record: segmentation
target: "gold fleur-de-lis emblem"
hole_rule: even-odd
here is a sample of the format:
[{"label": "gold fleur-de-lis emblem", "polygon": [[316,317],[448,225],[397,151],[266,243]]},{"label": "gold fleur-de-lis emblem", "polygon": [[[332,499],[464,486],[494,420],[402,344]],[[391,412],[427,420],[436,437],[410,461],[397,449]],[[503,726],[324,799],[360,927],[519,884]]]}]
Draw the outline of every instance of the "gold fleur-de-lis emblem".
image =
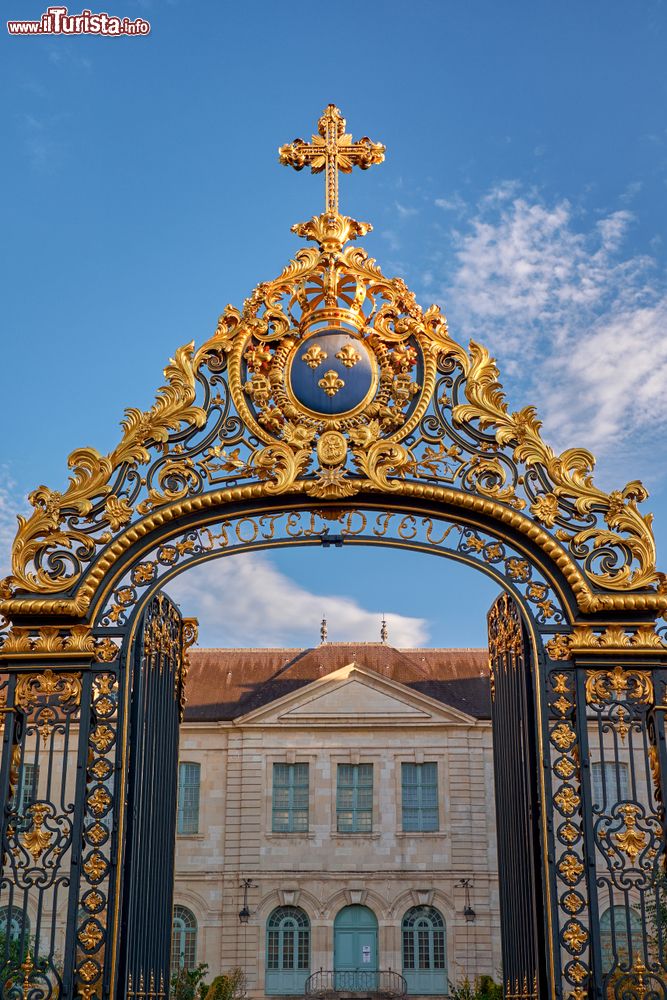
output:
[{"label": "gold fleur-de-lis emblem", "polygon": [[351,368],[361,360],[361,355],[356,351],[352,345],[348,343],[336,353],[336,358],[338,358],[346,368]]},{"label": "gold fleur-de-lis emblem", "polygon": [[325,392],[327,396],[332,397],[344,387],[345,383],[338,375],[335,370],[331,369],[318,381],[318,386]]},{"label": "gold fleur-de-lis emblem", "polygon": [[318,345],[314,344],[310,348],[302,357],[302,361],[312,369],[316,369],[328,356]]}]

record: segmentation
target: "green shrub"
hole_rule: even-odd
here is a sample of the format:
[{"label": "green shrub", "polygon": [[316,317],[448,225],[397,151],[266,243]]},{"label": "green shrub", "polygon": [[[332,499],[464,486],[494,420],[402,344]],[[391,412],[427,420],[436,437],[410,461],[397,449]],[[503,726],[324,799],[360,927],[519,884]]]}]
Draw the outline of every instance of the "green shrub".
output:
[{"label": "green shrub", "polygon": [[208,990],[205,1000],[241,1000],[245,997],[246,989],[246,982],[245,975],[242,969],[237,967],[230,970],[226,973],[215,978]]},{"label": "green shrub", "polygon": [[495,983],[491,976],[484,975],[476,977],[473,984],[466,977],[460,984],[455,985],[450,982],[450,1000],[503,1000],[503,995],[502,986]]},{"label": "green shrub", "polygon": [[171,1000],[204,1000],[208,989],[204,981],[209,966],[201,962],[195,969],[188,969],[182,968],[171,978],[170,993]]}]

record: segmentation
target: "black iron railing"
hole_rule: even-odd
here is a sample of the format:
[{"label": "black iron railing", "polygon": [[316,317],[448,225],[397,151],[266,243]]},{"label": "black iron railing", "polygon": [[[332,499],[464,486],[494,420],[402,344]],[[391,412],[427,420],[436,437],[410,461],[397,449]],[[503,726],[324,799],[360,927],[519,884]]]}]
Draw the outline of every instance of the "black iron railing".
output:
[{"label": "black iron railing", "polygon": [[334,993],[378,994],[387,997],[405,997],[407,990],[406,979],[399,973],[392,970],[344,970],[338,971],[320,970],[311,975],[305,982],[305,997],[319,997]]}]

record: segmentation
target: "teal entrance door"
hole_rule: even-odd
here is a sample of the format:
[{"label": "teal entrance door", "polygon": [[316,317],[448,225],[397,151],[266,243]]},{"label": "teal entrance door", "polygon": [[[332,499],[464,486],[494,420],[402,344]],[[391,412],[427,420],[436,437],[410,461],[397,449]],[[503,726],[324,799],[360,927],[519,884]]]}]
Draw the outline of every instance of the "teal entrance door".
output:
[{"label": "teal entrance door", "polygon": [[344,908],[337,914],[334,924],[334,977],[336,990],[361,992],[377,990],[378,975],[378,926],[376,917],[369,908],[359,905],[352,905]]}]

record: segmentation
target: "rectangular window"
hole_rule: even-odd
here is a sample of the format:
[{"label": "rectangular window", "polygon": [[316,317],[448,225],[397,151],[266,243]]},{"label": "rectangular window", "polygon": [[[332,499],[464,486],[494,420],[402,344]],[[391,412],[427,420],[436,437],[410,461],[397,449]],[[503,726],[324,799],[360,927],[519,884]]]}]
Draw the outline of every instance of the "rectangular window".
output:
[{"label": "rectangular window", "polygon": [[373,787],[373,764],[339,764],[337,771],[337,829],[339,833],[372,833]]},{"label": "rectangular window", "polygon": [[439,830],[438,803],[437,763],[431,762],[418,764],[402,762],[402,828],[404,832],[432,832]]},{"label": "rectangular window", "polygon": [[307,832],[309,819],[309,765],[305,763],[290,764],[276,763],[273,766],[273,783],[272,828],[273,832]]},{"label": "rectangular window", "polygon": [[591,764],[592,789],[593,805],[600,811],[609,812],[616,804],[625,800],[629,797],[628,765],[624,763],[618,763],[611,761],[606,763],[596,762]]},{"label": "rectangular window", "polygon": [[21,768],[17,809],[19,816],[18,824],[19,829],[28,829],[31,825],[32,819],[29,810],[30,806],[34,803],[37,797],[37,791],[39,776],[39,768],[36,764],[25,763]]},{"label": "rectangular window", "polygon": [[199,763],[183,762],[179,764],[178,811],[178,820],[177,831],[179,835],[189,835],[198,834],[199,830],[200,769]]}]

